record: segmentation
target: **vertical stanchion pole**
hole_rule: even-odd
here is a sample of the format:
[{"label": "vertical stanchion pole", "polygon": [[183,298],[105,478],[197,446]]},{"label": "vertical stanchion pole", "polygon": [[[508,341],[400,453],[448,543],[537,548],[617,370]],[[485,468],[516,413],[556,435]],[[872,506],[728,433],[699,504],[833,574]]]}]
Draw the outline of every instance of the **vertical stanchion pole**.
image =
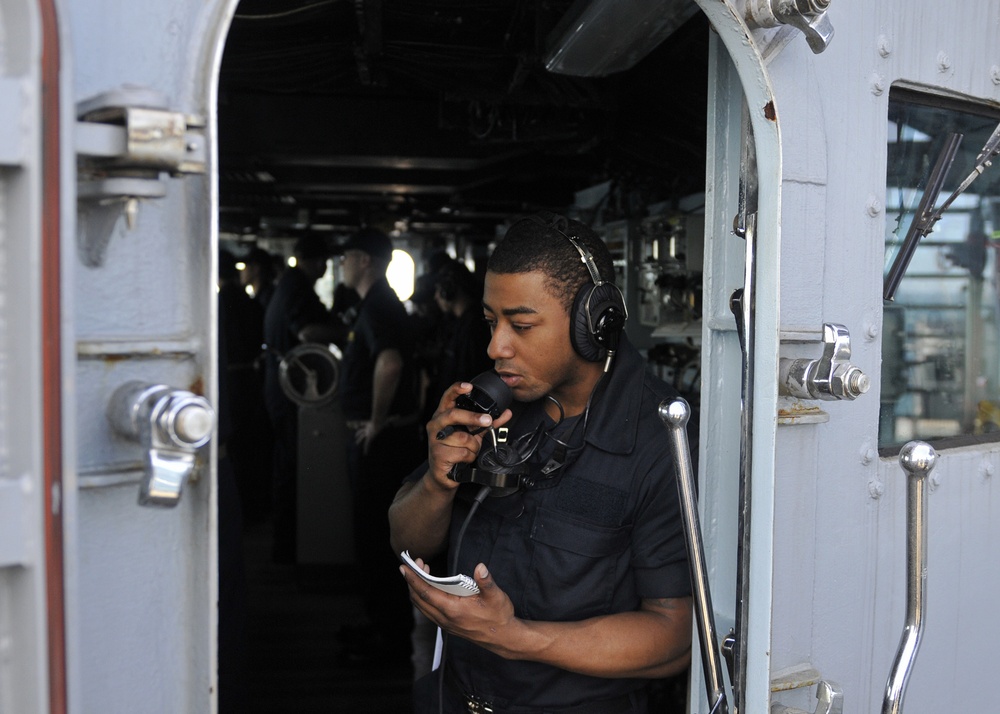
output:
[{"label": "vertical stanchion pole", "polygon": [[926,511],[927,477],[935,465],[937,456],[935,450],[926,442],[914,441],[905,445],[900,452],[899,462],[907,477],[906,528],[906,597],[906,617],[903,632],[887,683],[881,714],[900,714],[908,678],[914,662],[924,626],[924,618],[926,607],[926,576],[927,532]]},{"label": "vertical stanchion pole", "polygon": [[690,407],[682,397],[672,400],[666,400],[659,405],[659,415],[670,436],[674,453],[675,474],[677,483],[695,603],[695,614],[699,635],[701,656],[711,714],[728,714],[718,643],[715,632],[714,614],[709,587],[696,500],[693,469],[686,429],[690,416]]}]

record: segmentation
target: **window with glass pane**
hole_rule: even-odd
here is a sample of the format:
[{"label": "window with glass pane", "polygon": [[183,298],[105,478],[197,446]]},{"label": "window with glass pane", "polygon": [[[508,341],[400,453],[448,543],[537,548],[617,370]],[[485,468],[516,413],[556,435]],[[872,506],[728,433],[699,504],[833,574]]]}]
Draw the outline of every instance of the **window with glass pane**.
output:
[{"label": "window with glass pane", "polygon": [[959,147],[934,204],[936,209],[953,199],[927,234],[916,245],[893,299],[884,302],[879,447],[894,448],[912,439],[958,443],[1000,439],[1000,287],[996,249],[1000,244],[1000,169],[988,166],[958,197],[951,196],[974,169],[981,151],[1000,121],[999,109],[894,88],[890,96],[887,159],[885,266],[887,273],[898,256],[933,169],[950,137],[960,135]]}]

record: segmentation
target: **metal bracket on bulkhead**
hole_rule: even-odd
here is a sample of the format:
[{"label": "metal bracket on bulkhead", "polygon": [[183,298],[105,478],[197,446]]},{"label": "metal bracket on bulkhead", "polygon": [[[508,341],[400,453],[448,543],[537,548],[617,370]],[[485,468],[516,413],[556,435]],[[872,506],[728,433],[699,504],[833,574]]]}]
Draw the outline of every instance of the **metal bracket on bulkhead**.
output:
[{"label": "metal bracket on bulkhead", "polygon": [[803,664],[777,672],[772,678],[770,687],[772,694],[816,685],[816,695],[817,702],[815,710],[811,713],[799,708],[788,706],[772,701],[770,708],[770,714],[843,714],[843,690],[837,683],[822,679],[820,672],[808,664]]},{"label": "metal bracket on bulkhead", "polygon": [[205,172],[207,153],[203,118],[168,109],[166,98],[155,91],[142,87],[129,86],[100,94],[77,105],[76,146],[78,169],[79,248],[83,262],[92,268],[102,264],[106,247],[120,218],[124,217],[128,228],[135,227],[140,201],[165,197],[167,190],[166,176],[174,177]]}]

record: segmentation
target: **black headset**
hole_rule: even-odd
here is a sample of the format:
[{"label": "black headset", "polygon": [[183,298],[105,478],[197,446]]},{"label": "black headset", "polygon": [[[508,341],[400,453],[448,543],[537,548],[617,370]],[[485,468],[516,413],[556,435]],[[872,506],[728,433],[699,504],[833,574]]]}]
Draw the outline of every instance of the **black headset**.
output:
[{"label": "black headset", "polygon": [[578,238],[562,233],[579,253],[591,276],[592,284],[581,287],[575,299],[572,313],[571,342],[578,354],[586,360],[596,362],[606,359],[617,351],[621,334],[627,319],[627,310],[621,290],[613,282],[605,281],[600,274],[592,255]]},{"label": "black headset", "polygon": [[559,227],[560,222],[568,228],[568,220],[558,215],[547,221],[538,216],[532,215],[527,218],[557,232],[567,239],[580,256],[591,277],[591,283],[582,286],[575,297],[571,313],[570,338],[573,348],[583,359],[593,362],[607,360],[606,371],[610,366],[610,361],[618,348],[621,334],[628,316],[623,294],[615,283],[602,277],[592,255],[581,238],[567,233]]}]

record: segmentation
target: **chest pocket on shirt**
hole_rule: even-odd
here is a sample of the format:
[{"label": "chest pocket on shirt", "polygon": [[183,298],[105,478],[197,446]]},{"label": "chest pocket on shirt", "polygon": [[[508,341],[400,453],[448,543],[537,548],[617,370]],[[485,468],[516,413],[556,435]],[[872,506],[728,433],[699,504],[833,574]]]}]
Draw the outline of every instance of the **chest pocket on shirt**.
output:
[{"label": "chest pocket on shirt", "polygon": [[627,559],[622,556],[629,543],[631,526],[609,527],[592,524],[562,512],[540,507],[536,514],[530,535],[532,546],[531,569],[525,593],[525,618],[570,621],[607,613],[610,606],[617,582],[624,575],[621,571],[627,566]]}]

